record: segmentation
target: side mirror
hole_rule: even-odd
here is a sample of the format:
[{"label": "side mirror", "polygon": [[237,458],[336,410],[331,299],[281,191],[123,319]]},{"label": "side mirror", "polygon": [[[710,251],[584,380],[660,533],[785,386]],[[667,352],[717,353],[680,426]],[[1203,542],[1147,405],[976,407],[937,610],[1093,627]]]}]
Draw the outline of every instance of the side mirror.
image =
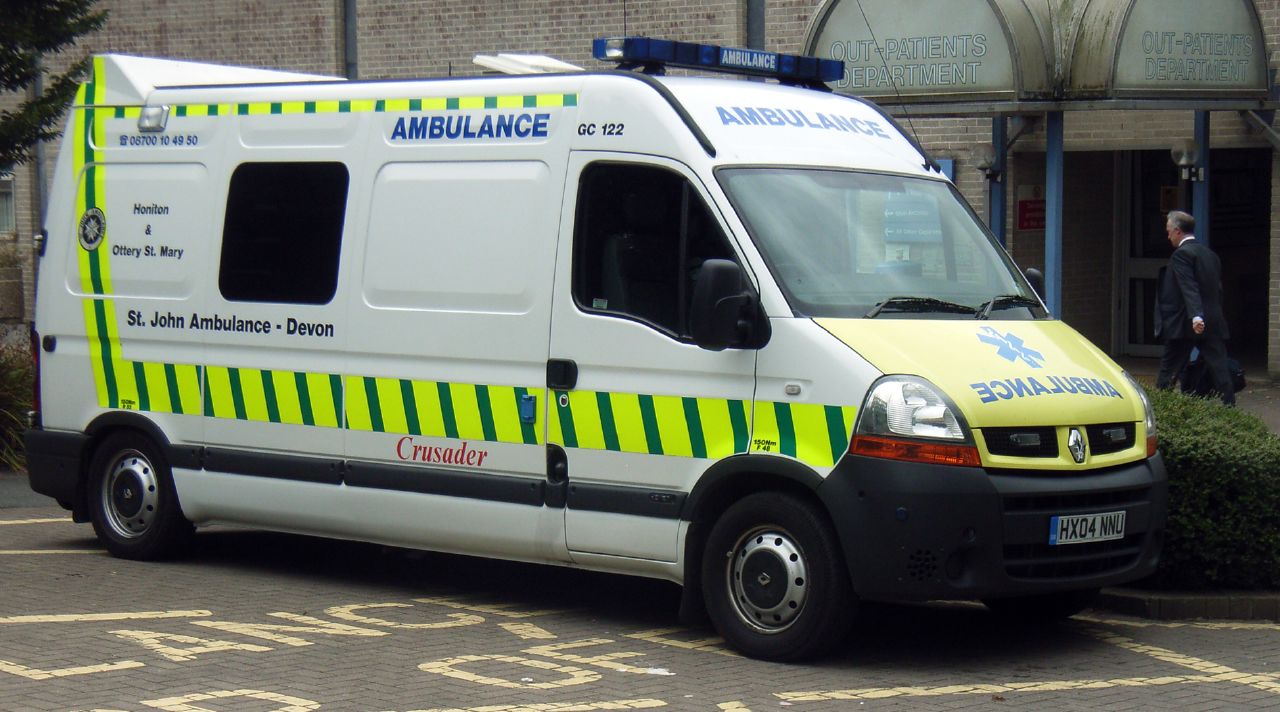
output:
[{"label": "side mirror", "polygon": [[708,259],[701,266],[693,296],[690,318],[690,333],[694,341],[700,348],[717,351],[732,347],[747,347],[763,345],[768,339],[768,321],[762,318],[757,296],[745,287],[740,266],[731,260]]},{"label": "side mirror", "polygon": [[1043,300],[1045,299],[1045,281],[1043,273],[1039,270],[1034,268],[1026,268],[1025,273],[1027,278],[1036,294]]}]

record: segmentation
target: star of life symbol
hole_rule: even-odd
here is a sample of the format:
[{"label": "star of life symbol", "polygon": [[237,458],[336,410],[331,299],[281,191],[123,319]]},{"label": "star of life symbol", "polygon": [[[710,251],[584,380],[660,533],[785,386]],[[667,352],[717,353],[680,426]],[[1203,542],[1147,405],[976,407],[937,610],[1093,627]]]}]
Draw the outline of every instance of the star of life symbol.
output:
[{"label": "star of life symbol", "polygon": [[997,347],[997,355],[1013,362],[1020,360],[1033,368],[1041,368],[1044,357],[1040,352],[1026,347],[1022,339],[1010,333],[1002,334],[992,327],[987,326],[982,328],[977,336],[980,341]]}]

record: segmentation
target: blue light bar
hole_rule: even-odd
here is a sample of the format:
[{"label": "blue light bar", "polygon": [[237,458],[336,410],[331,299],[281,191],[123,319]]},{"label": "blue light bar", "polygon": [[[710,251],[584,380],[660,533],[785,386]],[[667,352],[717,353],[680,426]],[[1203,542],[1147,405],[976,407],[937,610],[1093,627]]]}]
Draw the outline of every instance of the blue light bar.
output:
[{"label": "blue light bar", "polygon": [[643,37],[616,37],[612,38],[598,38],[593,41],[593,57],[599,60],[616,62],[624,66],[642,66],[648,69],[657,69],[668,66],[745,75],[774,78],[785,83],[812,83],[837,81],[843,77],[844,70],[843,61],[741,48],[735,48]]}]

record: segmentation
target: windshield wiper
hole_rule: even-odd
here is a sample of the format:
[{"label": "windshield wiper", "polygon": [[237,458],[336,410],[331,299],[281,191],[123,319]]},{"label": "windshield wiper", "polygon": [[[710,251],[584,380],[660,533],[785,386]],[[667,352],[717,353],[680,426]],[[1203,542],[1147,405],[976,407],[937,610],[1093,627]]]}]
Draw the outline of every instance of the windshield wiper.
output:
[{"label": "windshield wiper", "polygon": [[893,296],[879,303],[864,315],[864,318],[874,318],[884,310],[891,307],[893,311],[922,313],[929,312],[941,312],[971,314],[976,313],[974,308],[964,305],[929,297]]},{"label": "windshield wiper", "polygon": [[992,310],[1023,306],[1028,307],[1041,307],[1040,302],[1036,299],[1019,294],[998,295],[980,306],[976,311],[975,318],[980,319],[988,319]]}]

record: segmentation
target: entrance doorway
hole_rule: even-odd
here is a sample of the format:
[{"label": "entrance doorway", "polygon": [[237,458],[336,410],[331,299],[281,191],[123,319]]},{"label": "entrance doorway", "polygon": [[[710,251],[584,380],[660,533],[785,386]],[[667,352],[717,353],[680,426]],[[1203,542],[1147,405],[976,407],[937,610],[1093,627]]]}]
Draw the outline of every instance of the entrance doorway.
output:
[{"label": "entrance doorway", "polygon": [[[1271,155],[1270,149],[1213,149],[1211,158],[1210,245],[1222,260],[1224,308],[1232,336],[1227,346],[1232,356],[1245,364],[1265,362],[1267,327],[1267,298]],[[1153,335],[1159,269],[1167,264],[1170,248],[1164,228],[1166,213],[1174,209],[1190,210],[1190,183],[1180,183],[1178,170],[1165,150],[1119,152],[1116,164],[1118,194],[1130,197],[1117,202],[1117,226],[1121,231],[1116,240],[1120,269],[1119,344],[1122,355],[1155,357],[1161,354],[1161,344]]]}]

